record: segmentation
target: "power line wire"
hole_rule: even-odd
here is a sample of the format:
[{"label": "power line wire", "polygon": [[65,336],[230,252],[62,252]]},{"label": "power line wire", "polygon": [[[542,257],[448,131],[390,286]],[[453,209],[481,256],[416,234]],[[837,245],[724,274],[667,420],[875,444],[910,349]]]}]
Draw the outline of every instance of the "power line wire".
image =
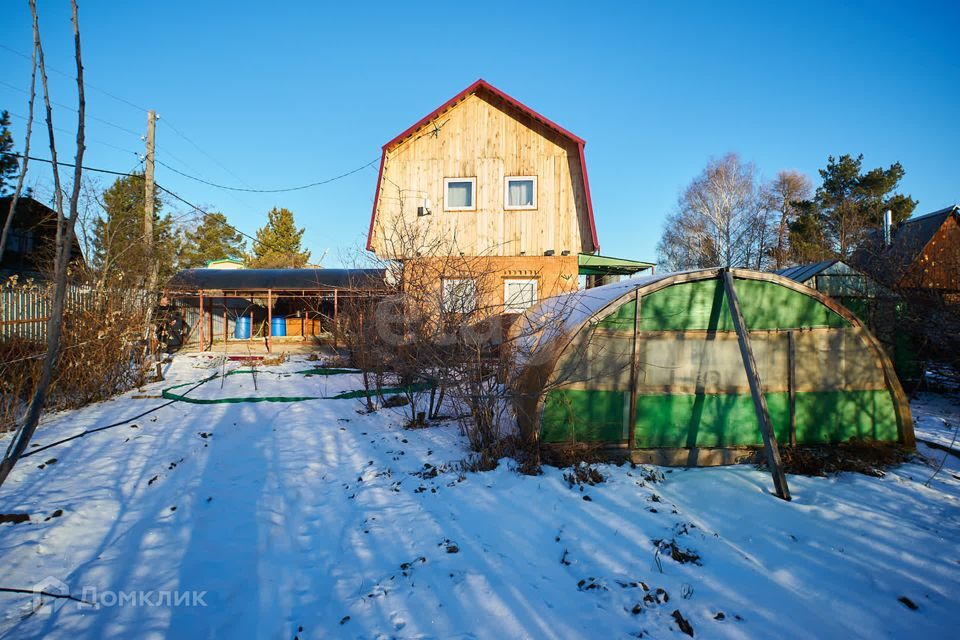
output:
[{"label": "power line wire", "polygon": [[[166,193],[205,216],[209,217],[230,228],[241,235],[254,241],[259,242],[256,238],[244,232],[227,222],[220,219],[213,214],[188,201],[174,192],[166,188],[159,184],[155,184],[157,188]],[[80,165],[83,170],[120,176],[127,177],[143,178],[144,175],[130,172],[123,172]],[[50,164],[54,162],[49,159],[29,156],[29,159]],[[75,164],[64,162],[57,162],[57,165],[75,168]],[[173,221],[177,221],[189,215],[189,213],[173,219]],[[275,249],[280,249],[261,242],[259,243],[263,245]],[[12,156],[22,158],[21,154],[13,153]],[[137,167],[143,160],[137,163]]]},{"label": "power line wire", "polygon": [[255,237],[248,234],[242,231],[228,222],[223,220],[211,213],[188,201],[174,192],[164,187],[156,182],[156,188],[166,193],[182,203],[190,207],[202,215],[228,227],[237,233],[249,239],[255,243],[282,252],[281,248],[273,246],[259,240]]},{"label": "power line wire", "polygon": [[166,126],[176,135],[184,140],[217,165],[227,173],[239,181],[243,184],[247,184],[243,179],[232,171],[213,156],[207,152],[191,139],[184,134],[165,117],[158,118],[161,127]]},{"label": "power line wire", "polygon": [[362,166],[337,176],[324,180],[294,187],[273,189],[263,189],[243,188],[217,184],[182,172],[169,165],[158,160],[157,163],[182,176],[207,185],[217,188],[232,191],[255,193],[277,193],[298,191],[326,184],[340,179],[361,171],[374,164],[379,158],[379,156]]},{"label": "power line wire", "polygon": [[[270,245],[243,231],[231,224],[187,200],[178,194],[156,183],[156,188],[162,191],[206,217],[210,218],[258,244],[282,252],[282,248]],[[143,175],[129,172],[123,172],[81,165],[82,170],[127,177],[143,178]],[[359,171],[355,170],[317,184],[325,184]],[[44,158],[29,156],[30,160],[53,164],[52,160]],[[75,164],[58,161],[57,165],[75,168]],[[11,156],[22,158],[22,154],[12,153]],[[176,220],[186,216],[179,216]]]},{"label": "power line wire", "polygon": [[[358,172],[374,164],[379,158],[375,158],[363,166],[338,176],[325,180],[289,188],[271,189],[261,189],[234,187],[226,185],[221,185],[180,171],[160,161],[156,162],[175,172],[192,180],[214,187],[230,191],[254,193],[278,193],[298,191],[329,183]],[[229,174],[245,185],[246,182],[213,156],[206,151],[170,122],[167,117],[157,119],[161,124],[167,127],[175,134],[183,139]],[[85,85],[111,98],[141,111],[147,111],[147,107],[143,107],[116,95],[86,81]],[[140,133],[95,116],[89,115],[88,117],[131,134],[140,136]],[[0,43],[0,48],[26,59],[32,58],[28,55]],[[48,66],[48,69],[66,77],[73,77],[64,71]],[[21,92],[25,91],[11,84],[1,81],[4,85]],[[75,112],[77,110],[60,103],[53,103],[59,106]]]},{"label": "power line wire", "polygon": [[[84,114],[88,118],[97,121],[130,134],[140,137],[141,133],[90,114]],[[29,95],[29,91],[25,90],[10,83],[0,80],[0,85],[3,85],[13,90]],[[64,109],[66,109],[74,113],[78,113],[77,109],[55,101],[51,101],[52,104]]]},{"label": "power line wire", "polygon": [[[138,152],[129,150],[107,142],[92,138],[86,137],[85,139],[87,142],[94,143],[115,149],[127,153],[137,154]],[[73,135],[75,132],[59,127],[53,126],[54,130],[69,135]],[[21,115],[13,112],[7,111],[8,114],[12,116],[25,121],[27,120],[26,116]]]},{"label": "power line wire", "polygon": [[[81,165],[82,170],[121,176],[138,176],[138,174],[91,167],[85,165]],[[52,165],[53,161],[49,159],[32,156],[26,156],[30,160],[44,162]],[[76,164],[59,161],[55,164],[62,166],[73,168],[76,168]],[[11,153],[7,155],[23,159],[24,155],[18,153]]]},{"label": "power line wire", "polygon": [[[147,109],[121,97],[115,95],[85,80],[84,85],[113,99],[129,106],[143,112],[147,111]],[[28,60],[32,59],[30,55],[23,53],[1,43],[0,48]],[[46,69],[68,78],[73,78],[74,74],[68,73],[51,66],[47,65]]]}]

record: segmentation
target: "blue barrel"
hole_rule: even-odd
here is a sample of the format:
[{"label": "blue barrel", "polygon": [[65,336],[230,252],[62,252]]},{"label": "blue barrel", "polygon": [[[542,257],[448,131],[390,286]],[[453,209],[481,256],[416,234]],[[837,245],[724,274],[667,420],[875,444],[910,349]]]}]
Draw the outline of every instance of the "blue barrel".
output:
[{"label": "blue barrel", "polygon": [[251,333],[251,320],[249,316],[238,316],[235,323],[234,337],[237,339],[242,339],[246,340],[250,339]]},{"label": "blue barrel", "polygon": [[286,321],[285,316],[273,316],[271,326],[271,335],[275,337],[286,337]]}]

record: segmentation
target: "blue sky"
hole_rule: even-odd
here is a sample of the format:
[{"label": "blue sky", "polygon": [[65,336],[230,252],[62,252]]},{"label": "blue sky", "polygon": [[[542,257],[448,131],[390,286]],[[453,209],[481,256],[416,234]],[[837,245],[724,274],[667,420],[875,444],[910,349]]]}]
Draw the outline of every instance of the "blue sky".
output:
[{"label": "blue sky", "polygon": [[[378,158],[381,145],[480,76],[587,140],[586,155],[603,254],[653,260],[664,217],[674,208],[678,193],[710,158],[734,151],[769,178],[782,168],[797,169],[814,178],[829,154],[862,153],[867,168],[901,161],[907,172],[901,188],[919,201],[918,214],[960,201],[960,52],[957,47],[960,6],[957,2],[766,3],[523,3],[129,2],[86,0],[79,10],[88,88],[88,113],[129,131],[89,119],[86,165],[122,170],[135,167],[148,106],[158,111],[157,158],[177,169],[218,183],[259,188],[295,186],[339,175]],[[273,205],[293,210],[315,258],[329,248],[325,266],[338,266],[343,250],[361,245],[368,227],[377,164],[329,185],[287,194],[234,194],[196,183],[158,165],[157,181],[193,202],[225,213],[233,224],[252,235]],[[67,0],[42,2],[41,24],[49,67],[69,72],[72,46]],[[30,62],[0,47],[0,108],[25,115],[26,96],[7,85],[27,88]],[[29,54],[31,38],[27,1],[5,2],[0,44]],[[55,101],[76,104],[71,78],[50,71]],[[31,178],[40,191],[50,184],[49,169],[34,163]],[[73,131],[75,115],[57,106],[55,125]],[[61,155],[69,151],[71,135],[59,133]],[[18,147],[22,144],[22,120],[13,119]],[[45,146],[45,138],[35,137],[34,148]],[[172,202],[166,210],[185,211]]]}]

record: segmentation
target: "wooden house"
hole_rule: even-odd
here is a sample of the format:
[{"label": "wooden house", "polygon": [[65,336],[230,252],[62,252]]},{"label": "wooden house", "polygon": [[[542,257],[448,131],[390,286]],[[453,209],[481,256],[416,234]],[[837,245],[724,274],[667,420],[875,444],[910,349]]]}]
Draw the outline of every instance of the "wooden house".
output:
[{"label": "wooden house", "polygon": [[[599,247],[582,139],[484,81],[479,79],[383,146],[366,248],[383,260],[443,260],[436,283],[445,298],[464,300],[477,295],[477,283],[470,278],[479,270],[487,283],[484,304],[502,305],[506,312],[520,312],[542,298],[576,290],[584,256],[596,257]],[[635,272],[653,266],[639,261],[616,261],[617,273]]]},{"label": "wooden house", "polygon": [[888,239],[880,231],[872,234],[853,258],[854,264],[893,289],[934,292],[954,297],[960,295],[960,205],[954,205],[925,215],[911,218],[901,223],[891,230]]},{"label": "wooden house", "polygon": [[[18,200],[0,267],[0,275],[4,278],[14,275],[24,278],[44,279],[51,270],[56,249],[57,215],[55,211],[29,196],[21,196]],[[10,207],[12,196],[0,197],[0,221],[6,220]],[[73,261],[84,261],[79,242],[75,236],[71,253]]]}]

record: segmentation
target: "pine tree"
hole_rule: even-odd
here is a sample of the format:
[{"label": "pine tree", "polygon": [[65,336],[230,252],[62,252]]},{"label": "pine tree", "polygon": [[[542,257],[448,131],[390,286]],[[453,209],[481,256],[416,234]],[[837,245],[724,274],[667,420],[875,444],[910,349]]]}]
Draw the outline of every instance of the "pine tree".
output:
[{"label": "pine tree", "polygon": [[883,211],[892,210],[894,222],[901,222],[911,215],[917,204],[912,198],[895,192],[905,172],[899,161],[886,169],[876,168],[862,173],[862,154],[855,158],[847,154],[836,158],[829,156],[826,168],[819,171],[823,183],[817,190],[814,201],[819,212],[819,220],[822,231],[838,258],[847,259],[859,246],[868,232],[881,226]]},{"label": "pine tree", "polygon": [[[145,243],[143,233],[143,221],[145,196],[143,173],[118,178],[103,194],[101,203],[105,213],[94,222],[92,233],[93,265],[101,282],[119,281],[132,286],[143,286],[148,273]],[[162,204],[158,196],[155,203],[154,236],[154,250],[158,268],[159,282],[163,283],[175,273],[180,240],[169,215],[160,216]]]},{"label": "pine tree", "polygon": [[305,228],[297,229],[292,212],[284,208],[274,208],[268,214],[268,223],[257,231],[253,249],[254,255],[251,266],[258,268],[298,268],[304,266],[309,260],[311,252],[302,249],[301,241]]},{"label": "pine tree", "polygon": [[204,216],[202,221],[195,230],[186,232],[184,239],[184,245],[180,257],[180,268],[202,268],[209,262],[215,260],[229,259],[244,260],[246,256],[246,250],[245,241],[243,235],[228,225],[226,216],[221,213],[212,213]]},{"label": "pine tree", "polygon": [[795,217],[789,223],[788,239],[789,255],[787,262],[795,264],[807,264],[833,258],[833,252],[824,230],[816,203],[811,200],[794,202]]},{"label": "pine tree", "polygon": [[9,128],[10,124],[10,118],[7,110],[0,113],[0,196],[4,195],[9,191],[13,191],[15,184],[19,166],[18,159],[13,155],[14,149],[14,140]]}]

